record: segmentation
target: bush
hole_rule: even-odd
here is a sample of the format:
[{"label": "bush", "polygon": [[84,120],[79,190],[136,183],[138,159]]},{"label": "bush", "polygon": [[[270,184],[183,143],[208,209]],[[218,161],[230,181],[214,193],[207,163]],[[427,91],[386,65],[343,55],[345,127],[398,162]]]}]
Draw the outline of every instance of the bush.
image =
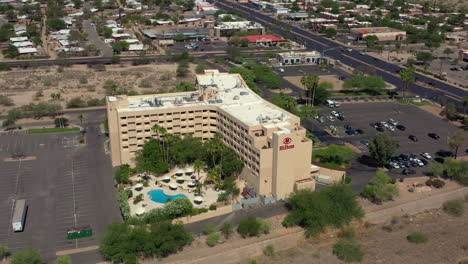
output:
[{"label": "bush", "polygon": [[435,188],[442,188],[445,184],[445,182],[439,179],[430,179],[426,181],[426,185],[429,186],[431,186]]},{"label": "bush", "polygon": [[5,257],[9,256],[11,252],[10,248],[6,246],[0,245],[0,260],[4,258]]},{"label": "bush", "polygon": [[421,232],[412,232],[406,237],[409,242],[417,244],[424,243],[428,241],[427,235]]},{"label": "bush", "polygon": [[266,246],[263,250],[264,255],[266,256],[270,256],[270,257],[275,255],[275,253],[274,246],[270,244],[271,245]]},{"label": "bush", "polygon": [[231,224],[226,222],[222,225],[222,226],[220,230],[223,235],[226,239],[228,239],[232,236],[233,232],[233,228]]},{"label": "bush", "polygon": [[7,106],[13,106],[14,104],[13,100],[7,96],[3,95],[0,95],[0,105]]},{"label": "bush", "polygon": [[195,207],[191,210],[193,211],[189,214],[192,216],[207,212],[208,212],[208,209],[206,208],[197,208]]},{"label": "bush", "polygon": [[243,237],[254,236],[258,236],[262,234],[267,233],[270,231],[270,225],[266,220],[258,218],[250,217],[241,221],[238,227],[238,231]]},{"label": "bush", "polygon": [[9,263],[14,264],[41,264],[42,262],[42,258],[40,254],[37,250],[29,248],[22,250],[12,255],[11,262]]},{"label": "bush", "polygon": [[365,187],[361,195],[366,198],[377,204],[381,204],[383,202],[394,199],[392,198],[399,195],[398,188],[393,184],[391,184],[391,180],[390,176],[386,173],[382,171],[377,171],[376,176],[373,177],[370,184]]},{"label": "bush", "polygon": [[204,226],[203,229],[203,233],[208,235],[209,234],[213,233],[215,231],[216,227],[214,224],[208,224]]},{"label": "bush", "polygon": [[114,178],[118,184],[126,184],[130,183],[129,176],[130,174],[134,172],[134,171],[129,165],[126,164],[122,165],[116,170]]},{"label": "bush", "polygon": [[229,195],[230,197],[229,193],[225,192],[220,193],[218,195],[217,202],[227,202],[229,199]]},{"label": "bush", "polygon": [[141,194],[137,195],[134,199],[133,204],[136,204],[142,201],[143,199],[143,194]]},{"label": "bush", "polygon": [[67,104],[67,108],[83,108],[87,106],[86,102],[82,99],[79,97],[73,97]]},{"label": "bush", "polygon": [[59,257],[52,263],[55,264],[72,264],[72,261],[71,257],[67,255],[64,255]]},{"label": "bush", "polygon": [[216,210],[217,209],[217,205],[216,204],[212,204],[209,206],[209,210]]},{"label": "bush", "polygon": [[98,106],[102,106],[106,105],[105,98],[101,99],[99,99],[93,98],[95,99],[91,99],[86,102],[87,106],[89,107]]},{"label": "bush", "polygon": [[353,227],[349,226],[342,228],[338,235],[341,238],[346,238],[351,239],[355,237],[355,231]]},{"label": "bush", "polygon": [[464,202],[463,200],[455,199],[456,200],[452,200],[446,201],[443,205],[443,210],[450,214],[454,216],[459,216],[463,215],[464,211]]},{"label": "bush", "polygon": [[364,254],[361,248],[361,247],[355,240],[351,239],[341,239],[334,245],[333,250],[333,255],[334,253],[337,257],[337,258],[345,262],[358,262],[362,261]]},{"label": "bush", "polygon": [[209,234],[206,240],[207,245],[211,247],[215,246],[218,242],[220,238],[220,233],[218,232],[214,232]]}]

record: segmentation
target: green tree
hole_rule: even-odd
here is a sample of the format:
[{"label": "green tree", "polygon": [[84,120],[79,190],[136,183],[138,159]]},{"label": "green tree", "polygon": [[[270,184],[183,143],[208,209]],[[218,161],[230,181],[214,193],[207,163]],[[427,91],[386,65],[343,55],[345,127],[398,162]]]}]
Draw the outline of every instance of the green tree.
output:
[{"label": "green tree", "polygon": [[3,259],[11,254],[11,252],[10,248],[6,246],[0,245],[0,260],[5,260]]},{"label": "green tree", "polygon": [[38,251],[34,249],[30,248],[26,248],[26,249],[20,251],[12,255],[11,262],[9,263],[14,264],[42,264],[42,257]]},{"label": "green tree", "polygon": [[114,80],[110,79],[109,79],[105,81],[103,87],[106,91],[106,94],[109,95],[115,95],[118,89],[118,85]]},{"label": "green tree", "polygon": [[53,263],[54,264],[72,264],[72,260],[70,256],[66,255],[62,256],[61,256],[56,259]]},{"label": "green tree", "polygon": [[377,36],[373,35],[369,35],[364,38],[364,42],[365,41],[368,48],[370,49],[374,49],[376,46],[376,42],[379,40]]},{"label": "green tree", "polygon": [[198,176],[198,181],[200,178],[200,172],[205,168],[205,164],[202,160],[199,159],[195,160],[195,161],[193,165],[195,172],[197,172]]},{"label": "green tree", "polygon": [[56,127],[64,127],[68,126],[69,119],[68,121],[68,119],[63,117],[59,117],[54,120],[54,123]]},{"label": "green tree", "polygon": [[207,237],[206,241],[207,245],[211,247],[215,246],[218,242],[221,236],[219,232],[214,232],[210,234]]},{"label": "green tree", "polygon": [[236,58],[241,57],[240,49],[238,47],[234,46],[228,46],[226,50],[226,53],[228,57],[231,61],[234,61]]},{"label": "green tree", "polygon": [[376,163],[380,166],[386,165],[399,147],[397,139],[391,137],[384,133],[380,133],[374,138],[369,142],[369,151],[371,156]]},{"label": "green tree", "polygon": [[194,85],[188,82],[182,81],[183,82],[179,82],[176,86],[176,90],[179,91],[193,91],[195,90]]},{"label": "green tree", "polygon": [[84,119],[85,119],[85,115],[81,114],[80,115],[79,113],[78,118],[80,121],[80,125],[81,127]]},{"label": "green tree", "polygon": [[290,7],[291,11],[295,12],[299,12],[300,10],[300,8],[297,2],[298,1],[294,1],[291,8]]},{"label": "green tree", "polygon": [[458,151],[461,146],[466,142],[468,142],[468,132],[467,132],[463,130],[459,130],[454,133],[447,138],[447,143],[449,146],[454,152],[454,158],[456,159],[458,155]]},{"label": "green tree", "polygon": [[405,93],[408,89],[409,85],[415,82],[415,78],[414,74],[416,69],[412,66],[409,67],[401,70],[399,74],[400,74],[400,78],[404,84],[403,89],[403,97],[405,97]]},{"label": "green tree", "polygon": [[128,42],[124,41],[116,41],[112,46],[113,49],[115,53],[119,54],[123,51],[127,51],[129,49],[130,45]]},{"label": "green tree", "polygon": [[458,118],[458,114],[455,103],[450,102],[446,104],[445,104],[444,108],[445,116],[450,120],[456,120]]},{"label": "green tree", "polygon": [[422,52],[417,52],[416,57],[417,60],[422,62],[425,63],[429,63],[435,59],[435,57],[430,52],[420,51]]},{"label": "green tree", "polygon": [[64,20],[57,18],[48,18],[46,22],[47,27],[52,30],[60,30],[68,28]]},{"label": "green tree", "polygon": [[244,237],[255,236],[259,236],[262,234],[268,233],[270,230],[270,224],[265,220],[260,218],[248,217],[240,222],[238,228],[238,232]]},{"label": "green tree", "polygon": [[370,184],[365,187],[362,193],[362,196],[370,200],[375,203],[379,204],[386,201],[391,200],[399,194],[398,188],[393,184],[391,184],[391,180],[390,176],[386,173],[382,171],[377,171],[376,176],[373,177]]},{"label": "green tree", "polygon": [[173,35],[172,38],[173,40],[178,41],[183,41],[188,39],[188,37],[184,34],[180,32],[178,33]]},{"label": "green tree", "polygon": [[386,86],[385,82],[384,81],[380,76],[373,75],[369,76],[360,75],[352,77],[346,80],[343,86],[346,89],[358,89],[369,94],[374,95],[378,95]]},{"label": "green tree", "polygon": [[229,239],[232,236],[233,232],[233,228],[231,224],[227,222],[224,222],[220,230],[221,232],[225,238],[225,239]]},{"label": "green tree", "polygon": [[337,32],[337,30],[333,28],[328,28],[324,30],[323,30],[322,34],[323,33],[328,37],[330,38],[336,36]]},{"label": "green tree", "polygon": [[19,55],[19,51],[18,48],[12,45],[9,45],[7,48],[2,51],[3,55],[7,58],[14,58],[18,56]]},{"label": "green tree", "polygon": [[298,225],[306,229],[305,235],[308,237],[316,235],[323,231],[326,227],[330,227],[339,228],[349,224],[353,220],[362,218],[364,213],[357,200],[357,196],[348,185],[339,184],[326,187],[318,193],[310,190],[299,190],[292,194],[288,201],[289,212],[282,224],[287,227]]},{"label": "green tree", "polygon": [[447,177],[451,178],[457,181],[461,184],[467,186],[468,186],[468,161],[459,160],[451,159],[453,158],[450,158],[446,159],[443,165],[444,165],[445,175],[447,175]]},{"label": "green tree", "polygon": [[285,110],[293,114],[297,115],[298,113],[296,100],[292,97],[283,93],[280,93],[280,94],[272,96],[270,100],[271,100],[272,103]]}]

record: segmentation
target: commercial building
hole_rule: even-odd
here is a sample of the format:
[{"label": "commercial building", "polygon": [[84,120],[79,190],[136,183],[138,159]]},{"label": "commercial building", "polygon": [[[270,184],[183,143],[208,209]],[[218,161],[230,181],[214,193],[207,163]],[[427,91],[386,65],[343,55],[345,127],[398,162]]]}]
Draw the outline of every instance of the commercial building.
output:
[{"label": "commercial building", "polygon": [[353,28],[351,29],[351,33],[355,38],[357,40],[363,40],[365,37],[373,35],[377,37],[380,41],[401,41],[405,39],[406,37],[406,32],[401,30],[391,28],[387,27],[368,27],[364,28]]},{"label": "commercial building", "polygon": [[459,60],[462,61],[468,61],[468,50],[459,50]]},{"label": "commercial building", "polygon": [[257,45],[259,44],[269,46],[274,46],[280,43],[286,42],[286,40],[280,37],[273,35],[250,35],[248,36],[242,36],[238,38],[241,39],[247,39],[249,42],[249,44],[253,44]]},{"label": "commercial building", "polygon": [[301,64],[317,64],[326,63],[327,59],[322,56],[322,54],[316,51],[304,52],[300,52],[290,51],[292,52],[278,53],[276,56],[277,61],[282,65]]},{"label": "commercial building", "polygon": [[240,176],[246,183],[245,187],[254,190],[254,195],[269,197],[273,196],[279,199],[285,198],[294,190],[306,188],[315,188],[315,176],[319,175],[319,169],[310,163],[312,151],[312,141],[306,137],[306,130],[300,126],[300,118],[270,103],[251,91],[239,74],[220,73],[214,69],[196,76],[196,91],[179,93],[132,96],[119,95],[107,97],[107,110],[112,161],[113,166],[124,164],[132,165],[135,154],[141,148],[146,140],[158,136],[151,129],[156,124],[165,128],[168,133],[182,136],[190,134],[195,137],[205,140],[212,138],[216,132],[222,134],[224,143],[238,153],[245,166]]},{"label": "commercial building", "polygon": [[220,37],[229,37],[240,31],[247,31],[251,32],[252,31],[257,32],[262,35],[266,33],[265,29],[260,23],[248,21],[242,20],[244,21],[230,21],[228,22],[218,21],[216,26],[214,26],[215,36],[215,37],[219,38]]}]

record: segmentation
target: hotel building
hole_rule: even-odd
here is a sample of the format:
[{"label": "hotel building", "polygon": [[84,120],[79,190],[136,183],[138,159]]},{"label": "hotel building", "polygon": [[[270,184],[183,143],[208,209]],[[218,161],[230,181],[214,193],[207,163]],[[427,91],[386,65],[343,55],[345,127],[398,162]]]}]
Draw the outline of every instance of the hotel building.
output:
[{"label": "hotel building", "polygon": [[170,133],[183,136],[189,134],[204,140],[212,138],[217,131],[222,135],[225,144],[236,151],[245,165],[240,177],[245,181],[248,188],[254,190],[255,195],[273,196],[279,199],[286,198],[293,190],[316,187],[312,175],[317,172],[316,166],[311,165],[312,143],[306,136],[306,130],[300,126],[300,118],[266,101],[250,90],[239,74],[220,73],[214,69],[196,76],[196,91],[179,93],[132,96],[107,96],[107,110],[112,161],[113,166],[124,164],[132,165],[135,152],[142,148],[145,141],[157,135],[150,129],[156,124],[165,128]]}]

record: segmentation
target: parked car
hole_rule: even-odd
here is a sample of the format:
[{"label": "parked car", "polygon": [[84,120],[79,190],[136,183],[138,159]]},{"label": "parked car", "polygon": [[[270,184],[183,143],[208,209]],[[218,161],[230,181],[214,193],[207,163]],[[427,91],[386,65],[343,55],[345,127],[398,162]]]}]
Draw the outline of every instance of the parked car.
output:
[{"label": "parked car", "polygon": [[418,141],[417,137],[414,135],[410,135],[408,138],[413,141],[416,142]]},{"label": "parked car", "polygon": [[327,119],[332,122],[335,121],[334,117],[332,116],[327,116]]},{"label": "parked car", "polygon": [[435,157],[434,159],[435,161],[440,163],[444,163],[445,159],[441,157]]},{"label": "parked car", "polygon": [[396,129],[392,126],[388,125],[386,128],[391,131],[394,132],[395,130]]},{"label": "parked car", "polygon": [[355,131],[353,130],[346,130],[345,133],[349,135],[354,135],[355,133]]},{"label": "parked car", "polygon": [[432,158],[429,153],[426,152],[422,152],[420,155],[425,158],[427,159],[431,159]]},{"label": "parked car", "polygon": [[212,43],[210,41],[206,41],[202,44],[208,45]]},{"label": "parked car", "polygon": [[279,68],[279,72],[284,73],[284,69],[283,68]]},{"label": "parked car", "polygon": [[406,129],[407,128],[403,125],[399,124],[400,125],[396,125],[396,129],[397,128],[402,131],[405,131]]},{"label": "parked car", "polygon": [[344,116],[341,116],[341,115],[337,117],[338,120],[343,121],[344,121]]},{"label": "parked car", "polygon": [[360,141],[363,145],[368,146],[369,145],[369,141],[367,140],[363,140],[361,141]]},{"label": "parked car", "polygon": [[384,128],[382,127],[377,127],[376,130],[380,132],[384,132]]},{"label": "parked car", "polygon": [[340,116],[339,115],[338,112],[334,111],[332,111],[331,114],[336,117]]},{"label": "parked car", "polygon": [[421,162],[425,165],[427,165],[429,162],[425,159],[420,159]]},{"label": "parked car", "polygon": [[332,125],[331,126],[330,124],[329,129],[333,131],[336,130],[336,127]]},{"label": "parked car", "polygon": [[436,154],[440,156],[441,157],[445,158],[449,157],[453,157],[454,156],[453,152],[449,151],[441,150],[439,150]]},{"label": "parked car", "polygon": [[409,169],[405,169],[401,172],[405,175],[409,175],[417,173],[416,172],[415,170],[411,169],[407,168]]},{"label": "parked car", "polygon": [[397,121],[393,119],[389,119],[388,122],[389,123],[394,126],[398,125],[398,122]]},{"label": "parked car", "polygon": [[428,133],[428,136],[436,140],[437,140],[441,137],[435,133]]},{"label": "parked car", "polygon": [[350,130],[353,128],[349,125],[344,125],[344,127],[346,130]]},{"label": "parked car", "polygon": [[355,131],[360,134],[364,134],[364,131],[361,129],[356,129]]}]

